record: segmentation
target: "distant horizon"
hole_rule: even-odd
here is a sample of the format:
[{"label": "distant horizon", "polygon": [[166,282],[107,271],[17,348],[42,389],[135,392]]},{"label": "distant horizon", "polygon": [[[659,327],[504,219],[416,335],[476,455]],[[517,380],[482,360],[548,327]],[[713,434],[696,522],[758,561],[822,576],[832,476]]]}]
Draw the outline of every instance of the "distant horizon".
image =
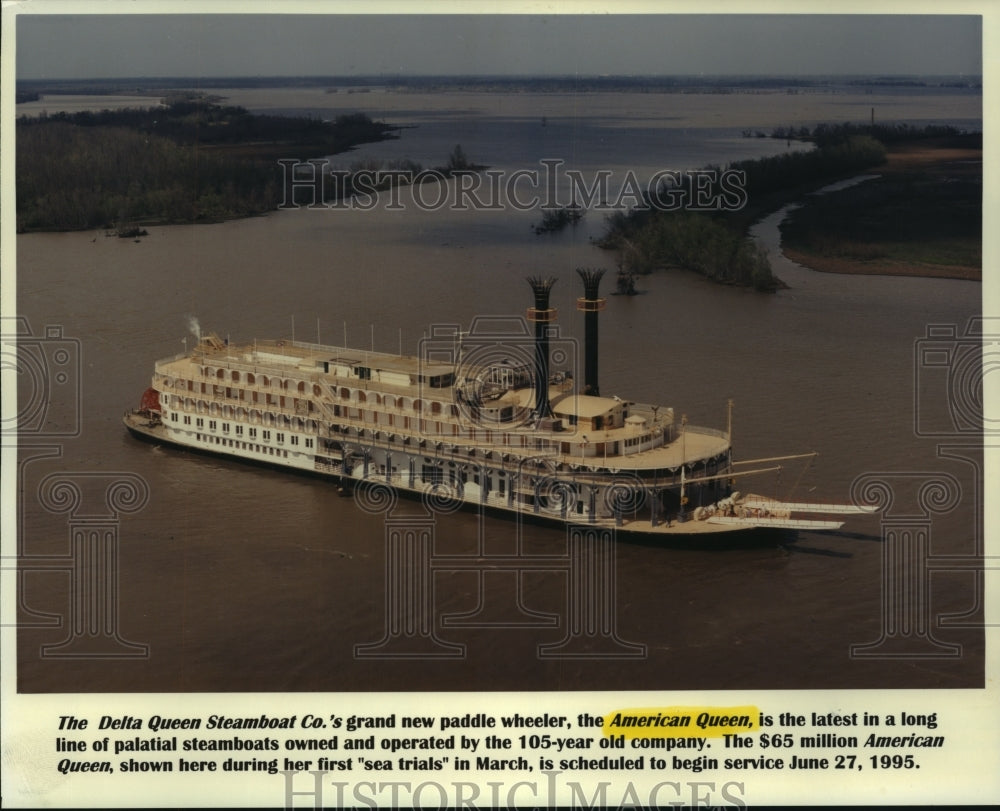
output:
[{"label": "distant horizon", "polygon": [[145,0],[111,6],[140,13],[32,13],[32,3],[12,17],[16,22],[16,77],[25,81],[113,80],[122,78],[208,80],[231,77],[491,77],[497,80],[530,77],[696,77],[707,79],[726,77],[981,76],[983,71],[983,16],[975,14],[878,14],[878,0],[867,14],[768,14],[764,13],[451,14],[295,13],[294,1],[277,13],[141,13],[155,7]]},{"label": "distant horizon", "polygon": [[747,82],[765,80],[830,81],[846,81],[859,79],[897,81],[912,79],[951,79],[982,80],[984,73],[896,73],[878,72],[802,74],[794,73],[721,73],[717,74],[695,73],[620,73],[616,74],[534,73],[411,73],[392,74],[222,74],[134,75],[75,77],[17,78],[18,83],[49,84],[63,83],[67,84],[133,82],[162,83],[180,81],[223,81],[232,80],[262,82],[287,81],[326,81],[333,80],[352,83],[398,81],[412,79],[418,80],[461,81],[468,80],[505,82],[535,80],[582,81],[647,80],[679,80],[705,82],[735,80]]}]

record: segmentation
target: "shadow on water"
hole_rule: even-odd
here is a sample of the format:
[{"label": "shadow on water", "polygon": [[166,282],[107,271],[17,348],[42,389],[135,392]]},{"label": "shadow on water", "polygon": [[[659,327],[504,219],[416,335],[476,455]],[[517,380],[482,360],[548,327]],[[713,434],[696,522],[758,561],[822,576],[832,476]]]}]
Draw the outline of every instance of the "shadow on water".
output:
[{"label": "shadow on water", "polygon": [[744,532],[730,532],[713,535],[665,536],[649,536],[624,532],[618,535],[618,542],[637,547],[657,547],[667,549],[706,552],[720,552],[747,549],[773,548],[778,549],[793,545],[796,537],[796,531],[757,528]]},{"label": "shadow on water", "polygon": [[872,542],[883,542],[883,536],[866,533],[846,531],[835,531],[828,533],[830,537],[834,537],[851,540],[856,540]]},{"label": "shadow on water", "polygon": [[800,546],[796,544],[791,544],[784,548],[790,554],[804,554],[828,557],[849,559],[855,557],[852,553],[828,549],[812,547]]}]

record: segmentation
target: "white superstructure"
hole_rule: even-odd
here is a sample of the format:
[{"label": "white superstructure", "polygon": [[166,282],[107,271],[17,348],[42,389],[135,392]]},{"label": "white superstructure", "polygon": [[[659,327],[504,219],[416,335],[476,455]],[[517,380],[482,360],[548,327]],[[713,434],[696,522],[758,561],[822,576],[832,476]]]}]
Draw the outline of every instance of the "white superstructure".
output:
[{"label": "white superstructure", "polygon": [[[728,431],[693,426],[675,418],[674,409],[579,392],[571,370],[548,370],[550,329],[542,341],[538,336],[555,318],[536,291],[536,305],[527,315],[536,325],[536,341],[523,340],[509,352],[496,350],[475,323],[468,334],[456,329],[426,338],[417,357],[284,340],[232,344],[213,335],[202,337],[191,351],[156,362],[151,385],[139,409],[125,414],[126,426],[136,435],[185,447],[330,476],[347,489],[364,481],[481,507],[582,524],[612,525],[631,532],[674,534],[718,533],[763,526],[833,529],[839,522],[795,521],[774,502],[755,496],[751,506],[728,496],[734,474]],[[595,348],[588,339],[588,391],[597,392]],[[579,307],[590,315],[603,303],[592,294]],[[823,505],[797,504],[795,509],[817,512]]]}]

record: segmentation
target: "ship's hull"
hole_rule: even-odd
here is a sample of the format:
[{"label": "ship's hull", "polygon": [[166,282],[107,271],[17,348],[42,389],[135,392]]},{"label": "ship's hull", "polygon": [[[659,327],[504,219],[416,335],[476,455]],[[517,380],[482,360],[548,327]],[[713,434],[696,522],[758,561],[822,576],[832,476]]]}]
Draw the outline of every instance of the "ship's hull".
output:
[{"label": "ship's hull", "polygon": [[[185,441],[183,435],[175,435],[154,415],[128,411],[122,420],[130,434],[140,440],[264,467],[314,476],[335,482],[343,495],[361,489],[377,500],[379,487],[391,488],[398,493],[421,499],[432,509],[447,513],[460,508],[494,516],[552,525],[572,525],[613,530],[616,535],[682,543],[712,543],[719,540],[744,542],[767,538],[774,540],[783,527],[764,528],[747,524],[720,524],[694,519],[690,515],[666,514],[662,505],[652,506],[647,498],[639,496],[637,504],[629,504],[627,491],[624,507],[618,510],[594,504],[562,508],[560,501],[546,501],[536,493],[530,504],[517,501],[526,494],[484,489],[472,484],[463,487],[424,477],[413,471],[422,469],[423,455],[391,450],[390,475],[385,474],[384,455],[380,456],[377,449],[365,463],[345,466],[343,461],[313,459],[307,464],[303,454],[288,459],[230,450],[228,446]],[[572,481],[555,479],[545,483],[548,493],[564,492]],[[488,480],[489,470],[481,469],[484,480]]]}]

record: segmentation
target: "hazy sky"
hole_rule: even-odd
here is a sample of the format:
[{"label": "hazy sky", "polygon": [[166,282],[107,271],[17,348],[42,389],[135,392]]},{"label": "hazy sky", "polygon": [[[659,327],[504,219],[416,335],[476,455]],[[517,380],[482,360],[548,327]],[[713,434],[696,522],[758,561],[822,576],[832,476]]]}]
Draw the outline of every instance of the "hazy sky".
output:
[{"label": "hazy sky", "polygon": [[979,74],[982,70],[982,30],[979,16],[658,15],[518,16],[508,15],[205,15],[177,14],[52,16],[31,14],[17,18],[17,69],[19,78],[93,78],[135,76],[356,75],[403,74],[852,74]]}]

